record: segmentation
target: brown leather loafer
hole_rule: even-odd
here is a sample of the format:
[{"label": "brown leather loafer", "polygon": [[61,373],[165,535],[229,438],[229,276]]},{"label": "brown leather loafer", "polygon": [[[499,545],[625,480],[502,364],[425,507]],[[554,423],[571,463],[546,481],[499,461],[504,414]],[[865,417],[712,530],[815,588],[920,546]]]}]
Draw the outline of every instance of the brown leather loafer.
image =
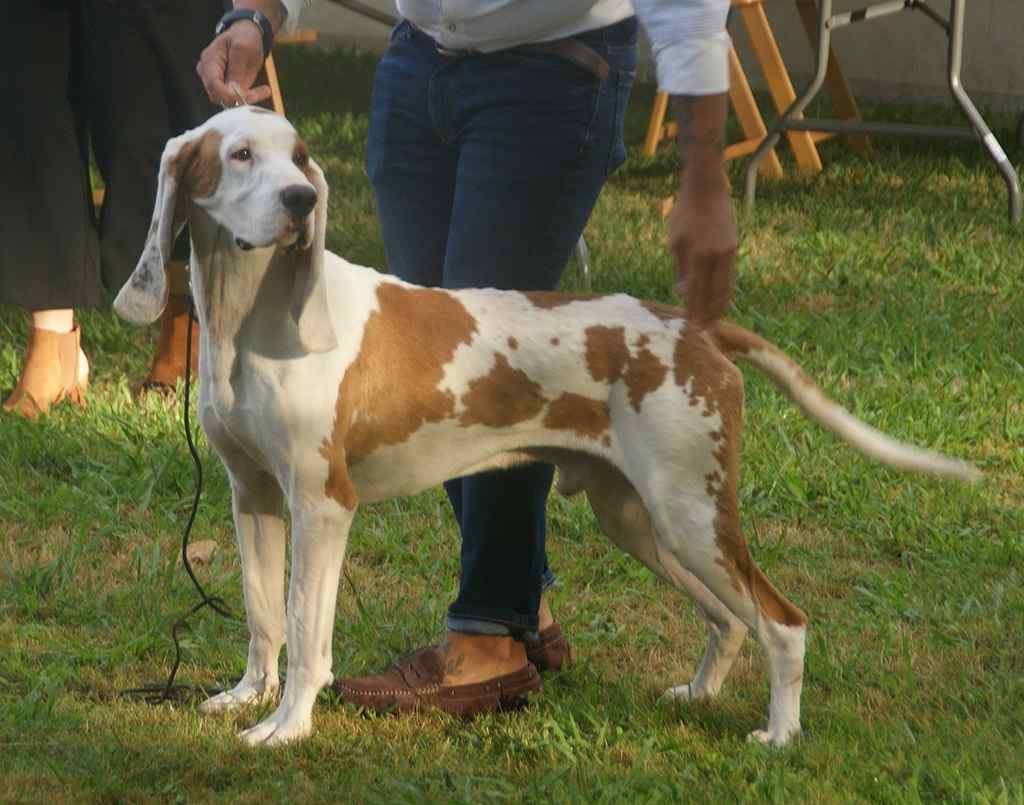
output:
[{"label": "brown leather loafer", "polygon": [[332,689],[345,702],[368,710],[404,712],[430,708],[437,708],[454,715],[469,717],[482,713],[514,708],[523,704],[527,694],[541,690],[541,681],[537,669],[529,662],[520,670],[479,683],[450,686],[443,685],[444,671],[444,654],[440,646],[431,646],[419,650],[399,660],[387,671],[379,675],[356,678],[343,678],[335,680]]},{"label": "brown leather loafer", "polygon": [[556,671],[571,664],[573,660],[573,653],[562,630],[557,623],[552,623],[549,627],[539,632],[536,640],[527,639],[523,641],[528,660],[540,671]]}]

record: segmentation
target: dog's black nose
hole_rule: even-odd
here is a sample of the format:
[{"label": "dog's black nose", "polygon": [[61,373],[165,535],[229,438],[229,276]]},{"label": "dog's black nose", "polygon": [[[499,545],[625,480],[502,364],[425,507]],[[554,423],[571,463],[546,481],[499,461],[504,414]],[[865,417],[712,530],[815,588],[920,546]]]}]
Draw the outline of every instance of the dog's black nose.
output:
[{"label": "dog's black nose", "polygon": [[304,218],[315,206],[317,199],[317,194],[314,188],[304,185],[292,185],[281,191],[281,200],[283,205],[294,218],[299,219]]}]

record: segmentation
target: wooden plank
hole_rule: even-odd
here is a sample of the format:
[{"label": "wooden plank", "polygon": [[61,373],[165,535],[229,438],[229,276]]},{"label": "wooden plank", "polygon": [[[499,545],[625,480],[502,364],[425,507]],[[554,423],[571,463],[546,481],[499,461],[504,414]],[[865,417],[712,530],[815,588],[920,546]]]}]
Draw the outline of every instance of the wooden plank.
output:
[{"label": "wooden plank", "polygon": [[285,109],[283,99],[278,80],[277,73],[273,58],[273,54],[270,54],[265,61],[264,66],[271,91],[272,106],[275,112],[281,115],[285,115]]},{"label": "wooden plank", "polygon": [[[763,8],[763,0],[731,0],[731,5],[739,8],[756,56],[764,75],[777,112],[781,114],[797,98]],[[730,101],[746,139],[725,147],[726,160],[751,153],[767,133],[764,121],[734,49],[730,49],[729,59],[730,77]],[[657,92],[653,103],[642,151],[643,156],[652,156],[662,140],[676,137],[678,128],[675,122],[665,123],[669,98],[665,92]],[[790,132],[785,133],[801,170],[812,173],[821,171],[821,160],[814,144],[835,135],[819,132]],[[784,173],[777,155],[773,149],[761,166],[762,175],[778,179]],[[843,110],[857,114],[856,106],[836,63],[834,67],[844,90]],[[817,11],[813,0],[796,0],[802,14],[806,13],[805,6],[809,6],[816,22]],[[834,59],[830,58],[830,69]]]},{"label": "wooden plank", "polygon": [[303,29],[301,28],[289,34],[280,34],[275,37],[274,42],[275,46],[285,44],[315,44],[318,40],[318,31],[315,29]]},{"label": "wooden plank", "polygon": [[[733,108],[745,136],[745,141],[726,147],[724,154],[726,160],[753,152],[764,138],[767,130],[734,47],[729,50],[730,85],[729,96]],[[762,175],[774,178],[781,178],[783,174],[782,166],[773,148],[759,166]],[[742,150],[750,143],[754,145],[748,150]]]},{"label": "wooden plank", "polygon": [[[781,115],[797,97],[762,6],[759,2],[740,6],[740,12],[756,56],[768,86],[777,112]],[[813,140],[807,132],[787,131],[786,136],[800,169],[805,172],[816,173],[821,171],[822,164]]]},{"label": "wooden plank", "polygon": [[667,136],[673,136],[663,131],[663,125],[669,98],[668,93],[659,91],[656,95],[653,103],[647,131],[642,151],[643,156],[648,157],[653,156],[661,139]]}]

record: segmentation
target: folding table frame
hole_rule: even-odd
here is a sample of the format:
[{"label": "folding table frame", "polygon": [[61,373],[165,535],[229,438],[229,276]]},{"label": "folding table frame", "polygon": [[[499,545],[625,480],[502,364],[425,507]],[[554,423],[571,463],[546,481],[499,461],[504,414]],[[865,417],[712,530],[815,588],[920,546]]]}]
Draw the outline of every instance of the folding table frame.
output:
[{"label": "folding table frame", "polygon": [[[888,0],[853,11],[837,14],[832,13],[833,0],[819,0],[817,45],[815,75],[810,85],[769,128],[768,133],[751,158],[745,173],[745,201],[748,210],[753,208],[759,164],[777,144],[783,131],[793,131],[933,137],[943,139],[978,140],[997,167],[1007,187],[1010,222],[1017,225],[1021,219],[1021,197],[1018,177],[1006,154],[961,84],[964,19],[966,0],[950,0],[950,19],[944,18],[923,0]],[[803,119],[802,113],[820,90],[825,80],[833,30],[879,17],[908,10],[919,11],[943,28],[948,38],[947,76],[950,90],[971,127],[945,127],[925,125],[828,119]]]}]

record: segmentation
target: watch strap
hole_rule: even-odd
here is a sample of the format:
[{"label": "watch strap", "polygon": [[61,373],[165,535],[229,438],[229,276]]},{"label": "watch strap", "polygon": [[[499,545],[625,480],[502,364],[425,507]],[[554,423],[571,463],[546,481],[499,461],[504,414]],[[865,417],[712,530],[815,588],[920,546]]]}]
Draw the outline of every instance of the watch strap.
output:
[{"label": "watch strap", "polygon": [[247,20],[256,24],[260,29],[262,37],[263,57],[269,56],[272,48],[274,36],[272,25],[267,17],[259,11],[254,9],[234,9],[224,14],[220,19],[215,27],[214,34],[218,36],[228,29],[235,23],[242,20]]}]

